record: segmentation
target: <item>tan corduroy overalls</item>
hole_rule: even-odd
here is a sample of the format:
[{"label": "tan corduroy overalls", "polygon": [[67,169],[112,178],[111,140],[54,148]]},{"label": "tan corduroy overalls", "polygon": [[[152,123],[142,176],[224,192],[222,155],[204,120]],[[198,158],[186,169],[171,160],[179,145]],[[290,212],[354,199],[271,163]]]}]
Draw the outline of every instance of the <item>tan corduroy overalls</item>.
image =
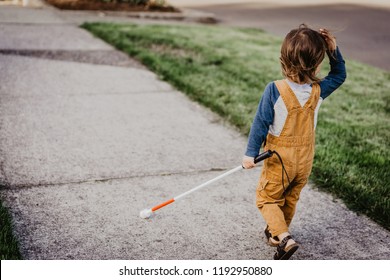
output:
[{"label": "tan corduroy overalls", "polygon": [[282,166],[276,154],[265,160],[261,175],[257,189],[257,206],[261,212],[265,220],[272,235],[276,236],[284,232],[288,232],[288,228],[293,218],[301,190],[306,184],[312,168],[314,153],[315,140],[314,121],[315,111],[320,95],[320,87],[315,82],[312,86],[311,96],[303,107],[300,104],[295,95],[285,80],[281,80],[275,82],[277,88],[287,109],[288,113],[284,126],[279,137],[268,134],[264,150],[275,150],[281,157],[291,183],[289,186],[286,174],[284,174],[284,188],[282,184]]}]

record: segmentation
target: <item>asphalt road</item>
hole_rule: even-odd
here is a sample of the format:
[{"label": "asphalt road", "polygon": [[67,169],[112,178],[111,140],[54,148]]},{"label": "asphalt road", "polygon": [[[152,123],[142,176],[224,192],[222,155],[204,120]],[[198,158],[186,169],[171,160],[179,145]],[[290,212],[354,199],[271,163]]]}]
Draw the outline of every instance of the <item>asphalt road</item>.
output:
[{"label": "asphalt road", "polygon": [[313,28],[317,28],[325,27],[333,31],[345,58],[357,60],[386,70],[390,70],[390,35],[389,31],[390,21],[390,9],[386,8],[380,8],[357,5],[322,5],[300,6],[290,6],[256,3],[241,3],[239,4],[230,4],[199,6],[193,7],[201,11],[214,13],[217,18],[221,20],[220,24],[235,26],[260,28],[277,35],[283,36],[290,30],[297,27],[300,23],[305,23]]}]

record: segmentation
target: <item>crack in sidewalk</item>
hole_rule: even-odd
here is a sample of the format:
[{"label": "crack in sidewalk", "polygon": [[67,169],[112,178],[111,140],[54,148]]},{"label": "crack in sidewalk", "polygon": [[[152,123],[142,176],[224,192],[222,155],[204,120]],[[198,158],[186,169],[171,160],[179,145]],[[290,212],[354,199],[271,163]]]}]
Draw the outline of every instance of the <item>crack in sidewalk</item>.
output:
[{"label": "crack in sidewalk", "polygon": [[147,69],[141,63],[131,58],[124,53],[116,50],[47,50],[21,49],[17,50],[11,49],[0,49],[0,54],[5,55],[11,55],[31,57],[38,58],[61,61],[66,61],[83,63],[90,64],[101,65],[105,65],[128,68],[126,67],[141,69]]},{"label": "crack in sidewalk", "polygon": [[20,189],[28,189],[42,187],[62,186],[67,185],[73,185],[91,183],[101,183],[113,181],[120,181],[129,180],[137,178],[158,177],[172,176],[181,175],[189,175],[202,174],[210,172],[220,172],[229,170],[229,168],[219,167],[214,168],[199,170],[193,170],[173,172],[164,172],[149,174],[145,174],[125,176],[120,177],[98,178],[92,178],[83,180],[79,180],[64,182],[50,182],[31,184],[11,184],[8,182],[2,183],[0,186],[0,191]]}]

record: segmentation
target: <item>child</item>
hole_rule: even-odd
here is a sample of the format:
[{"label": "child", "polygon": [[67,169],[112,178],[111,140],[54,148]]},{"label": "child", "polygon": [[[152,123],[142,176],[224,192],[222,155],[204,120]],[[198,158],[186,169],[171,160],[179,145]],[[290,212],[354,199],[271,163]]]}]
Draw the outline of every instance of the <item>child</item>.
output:
[{"label": "child", "polygon": [[[325,29],[315,31],[302,24],[298,28],[289,32],[285,38],[281,48],[280,62],[285,79],[269,83],[266,87],[258,107],[251,129],[246,152],[243,161],[243,167],[249,169],[255,166],[254,159],[259,153],[260,147],[264,142],[264,150],[276,151],[275,155],[265,160],[260,179],[257,188],[256,203],[267,224],[265,231],[269,244],[278,247],[273,259],[289,259],[299,246],[292,238],[289,232],[289,226],[294,215],[296,206],[301,190],[306,184],[312,168],[315,142],[315,131],[318,110],[322,101],[326,98],[342,84],[346,78],[345,62],[337,46],[335,37]],[[326,52],[329,58],[331,69],[327,77],[321,80],[317,76]]]}]

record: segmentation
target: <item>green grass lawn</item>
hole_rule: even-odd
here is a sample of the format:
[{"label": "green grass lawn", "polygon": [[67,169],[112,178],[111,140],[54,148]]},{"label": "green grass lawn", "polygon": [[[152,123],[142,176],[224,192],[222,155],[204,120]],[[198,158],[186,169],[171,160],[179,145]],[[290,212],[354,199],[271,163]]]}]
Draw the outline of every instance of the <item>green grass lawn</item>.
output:
[{"label": "green grass lawn", "polygon": [[20,255],[18,243],[14,236],[13,236],[11,220],[9,214],[7,210],[3,205],[0,200],[0,260],[14,260],[21,259],[21,255]]},{"label": "green grass lawn", "polygon": [[[270,81],[282,78],[279,63],[279,52],[282,39],[255,29],[232,28],[209,26],[175,26],[89,23],[83,25],[84,28],[121,50],[138,59],[165,80],[195,100],[221,115],[247,135],[264,88]],[[390,73],[357,62],[347,61],[348,80],[322,104],[320,111],[317,130],[315,162],[311,179],[320,188],[330,192],[343,199],[348,206],[360,213],[364,213],[390,230],[390,94]],[[321,76],[325,76],[329,69],[325,61]]]}]

